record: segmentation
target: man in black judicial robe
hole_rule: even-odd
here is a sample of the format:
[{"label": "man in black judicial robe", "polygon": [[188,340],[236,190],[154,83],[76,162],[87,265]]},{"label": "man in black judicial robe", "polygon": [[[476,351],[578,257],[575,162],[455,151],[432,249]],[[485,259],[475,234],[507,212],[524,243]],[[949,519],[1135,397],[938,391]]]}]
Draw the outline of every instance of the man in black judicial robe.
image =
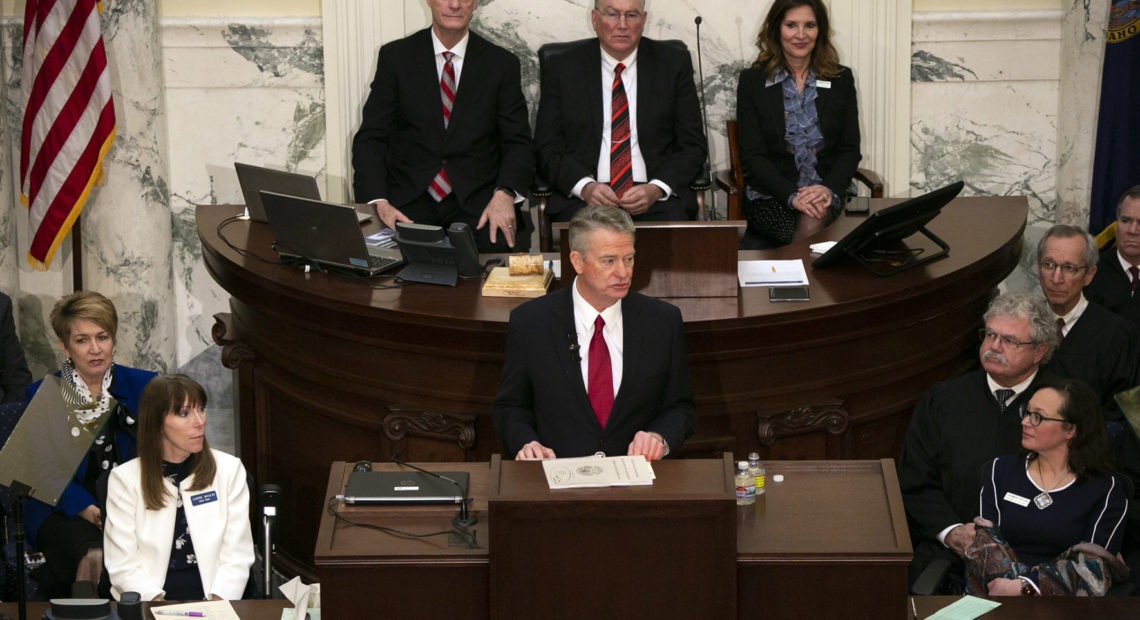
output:
[{"label": "man in black judicial robe", "polygon": [[1107,249],[1101,253],[1096,272],[1091,281],[1084,289],[1084,294],[1088,300],[1101,306],[1140,327],[1140,184],[1127,190],[1118,202],[1117,211],[1115,246]]},{"label": "man in black judicial robe", "polygon": [[987,309],[979,354],[982,369],[936,384],[917,402],[900,454],[898,476],[914,550],[909,579],[911,584],[934,558],[948,558],[962,573],[962,564],[952,549],[963,549],[973,537],[973,518],[979,514],[980,468],[997,456],[1020,452],[1021,430],[1019,410],[1029,399],[1041,365],[1046,362],[1056,345],[1056,332],[1049,307],[1035,295],[1016,293],[996,297]]}]

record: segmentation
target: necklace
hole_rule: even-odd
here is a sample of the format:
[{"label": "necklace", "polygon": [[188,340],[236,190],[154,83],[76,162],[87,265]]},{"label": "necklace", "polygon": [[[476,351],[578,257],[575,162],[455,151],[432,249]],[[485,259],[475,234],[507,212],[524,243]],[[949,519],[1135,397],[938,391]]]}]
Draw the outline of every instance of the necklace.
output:
[{"label": "necklace", "polygon": [[[1033,501],[1039,510],[1043,510],[1052,505],[1053,501],[1050,493],[1059,489],[1067,482],[1071,473],[1065,473],[1060,480],[1050,488],[1043,488],[1042,492],[1034,497]],[[1046,484],[1039,456],[1037,461],[1039,476],[1042,487],[1050,487]]]}]

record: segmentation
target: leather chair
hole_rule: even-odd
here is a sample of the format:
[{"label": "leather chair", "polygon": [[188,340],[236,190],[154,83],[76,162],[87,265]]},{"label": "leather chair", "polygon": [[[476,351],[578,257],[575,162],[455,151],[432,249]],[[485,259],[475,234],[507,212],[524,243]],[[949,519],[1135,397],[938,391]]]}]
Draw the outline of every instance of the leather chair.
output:
[{"label": "leather chair", "polygon": [[[729,149],[730,169],[717,172],[716,185],[727,193],[727,220],[745,220],[742,204],[744,196],[744,176],[737,134],[736,119],[726,120],[726,129]],[[871,170],[863,168],[858,168],[855,173],[854,179],[867,187],[872,198],[883,198],[883,181],[879,174]]]},{"label": "leather chair", "polygon": [[[556,251],[556,240],[552,239],[552,229],[551,220],[546,214],[547,199],[553,191],[553,187],[540,173],[536,173],[534,183],[531,189],[531,198],[536,214],[535,218],[540,237],[540,249],[545,252]],[[698,207],[697,220],[705,220],[705,192],[712,188],[708,167],[706,165],[688,185],[696,197]],[[549,58],[563,52],[577,41],[547,43],[540,47],[538,52],[540,79]],[[680,40],[672,39],[658,42],[689,52],[686,44]]]}]

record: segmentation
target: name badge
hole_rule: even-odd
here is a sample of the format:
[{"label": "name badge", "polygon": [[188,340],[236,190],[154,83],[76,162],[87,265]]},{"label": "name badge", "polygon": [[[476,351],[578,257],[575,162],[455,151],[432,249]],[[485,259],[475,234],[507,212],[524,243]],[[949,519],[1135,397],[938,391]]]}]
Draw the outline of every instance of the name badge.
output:
[{"label": "name badge", "polygon": [[193,506],[197,506],[217,501],[217,494],[215,490],[206,492],[191,496],[191,501]]},{"label": "name badge", "polygon": [[1022,507],[1025,507],[1029,505],[1030,501],[1028,498],[1025,498],[1011,492],[1007,492],[1003,498],[1004,500],[1018,505]]},{"label": "name badge", "polygon": [[816,88],[820,88],[831,89],[831,82],[827,80],[816,80]]}]

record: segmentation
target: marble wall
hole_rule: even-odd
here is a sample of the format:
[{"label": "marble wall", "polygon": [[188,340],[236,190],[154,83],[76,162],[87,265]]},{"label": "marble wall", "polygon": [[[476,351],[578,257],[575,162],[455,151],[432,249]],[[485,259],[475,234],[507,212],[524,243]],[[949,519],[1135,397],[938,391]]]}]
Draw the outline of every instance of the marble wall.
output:
[{"label": "marble wall", "polygon": [[[166,369],[183,368],[212,383],[215,400],[228,398],[229,377],[210,338],[213,314],[228,310],[227,297],[204,270],[193,217],[194,205],[240,202],[232,162],[238,160],[326,176],[324,67],[321,17],[160,18],[145,0],[117,0],[105,16],[105,31],[114,61],[120,144],[112,158],[119,185],[97,190],[88,211],[94,233],[84,246],[87,280],[111,295],[128,313],[122,362]],[[962,176],[972,194],[1027,195],[1031,206],[1031,230],[1037,231],[1063,216],[1074,222],[1080,217],[1079,199],[1058,210],[1058,168],[1070,165],[1069,187],[1082,177],[1078,144],[1088,128],[1073,119],[1073,107],[1085,114],[1096,102],[1062,92],[1074,63],[1096,63],[1095,7],[1087,0],[1068,0],[1062,10],[946,12],[915,12],[913,24],[910,188],[893,187],[894,195],[932,188]],[[53,301],[70,288],[70,255],[66,250],[49,273],[32,272],[23,261],[27,235],[16,187],[20,17],[0,20],[0,107],[0,289],[17,296],[21,336],[37,373],[55,367],[54,340],[43,327]],[[728,154],[720,127],[734,114],[736,75],[756,54],[752,41],[769,3],[724,2],[720,0],[651,0],[647,37],[684,39],[695,50],[695,15],[702,15],[701,42],[714,167],[723,167]],[[546,42],[591,36],[588,0],[484,0],[473,27],[521,56],[532,114],[539,94],[534,50]],[[1030,288],[1032,281],[1024,271],[1010,280],[1011,288]],[[421,0],[404,0],[407,9],[425,11]],[[1093,42],[1082,41],[1080,24],[1092,33]]]}]

